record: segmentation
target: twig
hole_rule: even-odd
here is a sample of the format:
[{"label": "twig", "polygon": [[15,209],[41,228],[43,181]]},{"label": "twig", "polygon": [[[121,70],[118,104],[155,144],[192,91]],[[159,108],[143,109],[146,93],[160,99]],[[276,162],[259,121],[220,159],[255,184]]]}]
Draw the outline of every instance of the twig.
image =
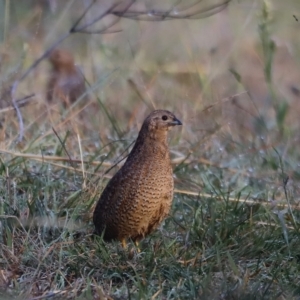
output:
[{"label": "twig", "polygon": [[[57,156],[37,155],[33,154],[13,152],[8,150],[0,149],[0,153],[12,155],[17,157],[21,157],[31,159],[45,161],[55,161],[70,162],[70,158]],[[182,163],[184,161],[187,165],[195,162],[211,166],[218,168],[225,169],[232,173],[237,173],[241,174],[245,176],[250,176],[247,172],[242,171],[238,169],[234,169],[226,167],[221,166],[208,160],[204,158],[200,158],[196,160],[186,160],[186,157],[180,157],[172,160],[171,163],[175,165]],[[110,168],[105,172],[107,173],[116,166],[128,156],[126,155],[116,162],[93,161],[77,159],[72,158],[71,161],[74,163],[79,164],[83,163],[97,166],[102,165]],[[134,141],[118,156],[120,157],[130,148]]]},{"label": "twig", "polygon": [[[38,159],[42,161],[55,161],[70,162],[70,158],[56,156],[38,155],[22,153],[18,153],[6,150],[0,149],[0,153],[12,155],[16,157],[21,157],[31,159]],[[114,164],[113,163],[107,162],[91,161],[87,161],[79,159],[72,159],[72,162],[80,164],[82,162],[86,164],[97,165],[95,166],[102,165],[106,167],[110,167]]]},{"label": "twig", "polygon": [[[277,201],[272,201],[268,202],[264,200],[259,199],[255,200],[238,198],[230,197],[229,197],[225,199],[227,199],[232,202],[238,202],[248,204],[259,204],[273,208],[276,206],[281,206],[279,207],[287,208],[289,207],[288,205],[283,203],[278,204],[274,203]],[[191,196],[200,197],[204,197],[218,199],[221,197],[210,194],[197,192],[196,192],[185,190],[175,189],[174,192],[176,193],[183,194]],[[290,207],[294,209],[296,210],[300,210],[300,206],[296,205],[290,205]]]},{"label": "twig", "polygon": [[204,111],[208,110],[217,105],[222,104],[229,101],[233,100],[238,97],[244,94],[246,94],[249,92],[245,91],[240,93],[239,93],[228,97],[221,100],[213,103],[205,107],[201,112],[206,112]]},{"label": "twig", "polygon": [[65,152],[69,158],[70,164],[71,162],[72,167],[74,167],[73,161],[71,157],[64,144],[60,138],[58,134],[54,128],[53,126],[52,129],[54,133],[57,137],[59,141]]},{"label": "twig", "polygon": [[148,21],[164,21],[178,19],[196,19],[205,18],[213,15],[221,11],[226,8],[231,0],[227,0],[217,4],[211,5],[206,8],[195,9],[193,12],[189,12],[183,13],[192,8],[197,6],[202,1],[198,1],[185,8],[181,9],[176,9],[176,5],[170,9],[165,11],[153,10],[147,11],[135,10],[137,11],[132,10],[126,13],[120,12],[115,12],[114,15],[135,20]]},{"label": "twig", "polygon": [[[35,94],[31,94],[31,95],[26,96],[20,99],[17,99],[16,102],[17,103],[19,108],[20,108],[27,105],[32,99],[34,96],[35,98]],[[15,107],[13,106],[8,106],[2,109],[0,109],[0,114],[3,113],[4,113],[11,110],[15,110]]]},{"label": "twig", "polygon": [[[93,4],[94,6],[95,0],[91,5],[87,7],[87,8],[77,21],[75,23],[70,30],[70,33],[74,33],[78,32],[85,33],[83,32],[87,29],[86,28],[90,27],[107,15],[112,14],[115,7],[119,6],[120,3],[116,3],[111,6],[106,10],[98,16],[91,21],[85,24],[80,27],[76,28],[77,26],[83,18],[87,13]],[[105,31],[108,28],[109,28],[116,23],[113,23],[110,27],[107,26],[105,27],[101,30],[99,30],[99,33],[101,33]],[[131,1],[130,4],[131,6],[134,1]]]}]

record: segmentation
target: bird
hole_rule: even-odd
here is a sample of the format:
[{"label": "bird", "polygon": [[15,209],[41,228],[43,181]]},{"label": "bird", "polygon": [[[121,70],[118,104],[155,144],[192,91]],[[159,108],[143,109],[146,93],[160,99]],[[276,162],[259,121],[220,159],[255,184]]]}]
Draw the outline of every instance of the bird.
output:
[{"label": "bird", "polygon": [[102,193],[93,213],[93,221],[95,228],[95,234],[102,236],[104,241],[119,240],[125,249],[127,240],[130,239],[137,244],[142,239],[156,229],[165,218],[169,212],[173,198],[174,182],[167,138],[168,131],[173,127],[178,125],[182,125],[181,121],[171,112],[167,110],[154,110],[147,116],[142,125],[135,143],[124,164],[110,180]]},{"label": "bird", "polygon": [[52,67],[48,81],[47,88],[47,101],[50,103],[58,99],[63,102],[64,108],[73,103],[86,91],[85,86],[85,80],[83,75],[80,70],[75,64],[74,58],[71,52],[64,49],[60,49],[56,48],[50,54],[48,59]]}]

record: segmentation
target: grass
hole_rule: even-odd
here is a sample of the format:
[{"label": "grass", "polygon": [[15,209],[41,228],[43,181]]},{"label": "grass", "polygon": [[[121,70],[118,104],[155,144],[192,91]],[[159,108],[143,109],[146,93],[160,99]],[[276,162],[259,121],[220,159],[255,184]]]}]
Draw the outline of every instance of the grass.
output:
[{"label": "grass", "polygon": [[[35,100],[21,108],[25,134],[23,141],[18,143],[19,125],[14,110],[0,113],[0,299],[300,299],[299,188],[299,88],[299,23],[283,9],[281,18],[281,3],[276,1],[252,4],[233,3],[227,11],[202,21],[181,21],[153,23],[120,22],[122,32],[114,35],[93,36],[81,35],[70,37],[63,46],[72,49],[77,61],[82,65],[89,84],[90,101],[84,109],[79,101],[71,108],[66,109],[58,103],[52,107],[45,103],[43,91],[48,65],[42,63],[18,88],[18,98],[35,93]],[[170,214],[161,227],[141,242],[140,253],[132,241],[125,250],[118,242],[106,243],[99,237],[94,237],[91,217],[93,208],[108,180],[117,171],[112,166],[128,153],[144,117],[155,107],[171,109],[185,125],[180,129],[174,130],[169,137],[175,177],[175,194]],[[9,97],[5,97],[5,90],[16,78],[15,72],[20,72],[30,65],[71,21],[81,5],[69,2],[59,8],[60,21],[45,8],[27,4],[17,5],[12,1],[10,9],[5,8],[5,21],[2,25],[1,64],[1,107],[9,105]],[[290,1],[294,14],[300,8],[298,2]]]}]

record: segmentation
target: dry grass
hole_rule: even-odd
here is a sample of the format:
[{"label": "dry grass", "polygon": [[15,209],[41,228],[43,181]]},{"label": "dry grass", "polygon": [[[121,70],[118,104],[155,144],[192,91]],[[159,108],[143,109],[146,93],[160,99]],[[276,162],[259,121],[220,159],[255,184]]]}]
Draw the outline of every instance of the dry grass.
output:
[{"label": "dry grass", "polygon": [[[299,23],[293,16],[300,17],[299,1],[291,1],[282,7],[281,1],[264,4],[258,1],[233,2],[228,10],[207,19],[147,23],[124,20],[117,25],[122,32],[111,35],[75,35],[66,40],[62,46],[72,50],[89,83],[90,102],[84,104],[80,99],[72,108],[64,109],[63,104],[47,105],[44,90],[48,69],[48,62],[43,62],[18,88],[17,99],[35,93],[36,97],[20,108],[24,121],[24,140],[18,144],[19,125],[15,112],[5,108],[10,102],[5,90],[72,22],[81,6],[75,2],[60,3],[55,14],[33,3],[22,4],[12,1],[10,12],[5,11],[5,24],[1,23],[2,40],[0,46],[1,89],[0,132],[0,299],[11,299],[299,299],[300,291],[299,247],[300,201],[299,179],[300,73]],[[103,187],[127,155],[145,115],[156,107],[172,110],[182,121],[185,126],[172,132],[170,141],[174,167],[176,190],[171,213],[161,228],[144,240],[139,253],[132,242],[125,251],[118,242],[107,244],[92,235],[91,213]]]}]

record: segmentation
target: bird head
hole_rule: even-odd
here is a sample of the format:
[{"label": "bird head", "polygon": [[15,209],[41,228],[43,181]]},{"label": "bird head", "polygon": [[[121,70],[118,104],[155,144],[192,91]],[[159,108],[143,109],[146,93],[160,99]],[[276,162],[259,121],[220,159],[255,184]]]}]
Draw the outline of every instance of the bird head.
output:
[{"label": "bird head", "polygon": [[169,111],[165,110],[155,110],[146,118],[143,124],[142,129],[143,130],[149,131],[151,133],[156,133],[155,135],[159,134],[160,133],[164,135],[166,135],[167,131],[171,129],[173,127],[177,125],[182,125],[181,120],[177,119],[175,115]]},{"label": "bird head", "polygon": [[62,71],[74,70],[74,64],[75,64],[73,56],[70,52],[64,49],[55,49],[50,53],[49,60],[55,70]]}]

